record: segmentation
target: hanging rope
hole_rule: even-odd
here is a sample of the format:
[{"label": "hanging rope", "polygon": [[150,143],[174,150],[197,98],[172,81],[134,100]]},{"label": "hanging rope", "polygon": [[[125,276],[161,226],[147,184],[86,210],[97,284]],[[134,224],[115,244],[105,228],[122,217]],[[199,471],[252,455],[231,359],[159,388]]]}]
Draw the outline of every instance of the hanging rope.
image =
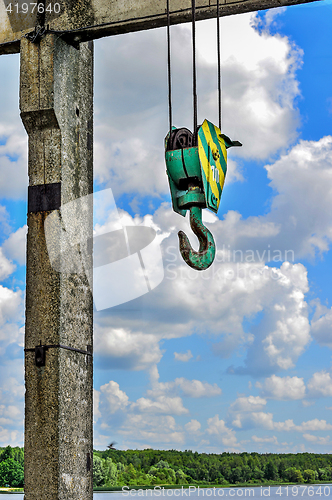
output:
[{"label": "hanging rope", "polygon": [[[193,62],[193,142],[192,146],[197,145],[197,120],[198,122],[197,113],[197,81],[196,58],[196,5],[195,0],[191,0],[192,18],[192,40]],[[167,22],[167,39],[168,61],[168,94],[169,116],[169,136],[171,139],[172,129],[172,92],[171,69],[171,50],[170,27],[170,0],[166,0]],[[221,129],[221,113],[222,109],[221,94],[221,64],[220,41],[220,0],[217,0],[217,49],[218,71],[218,107],[219,129]]]},{"label": "hanging rope", "polygon": [[195,17],[196,11],[195,0],[192,0],[192,36],[193,58],[193,133],[195,145],[196,145],[197,120],[197,92],[196,71],[196,40],[195,21],[196,21]]},{"label": "hanging rope", "polygon": [[218,69],[218,105],[219,127],[220,131],[221,129],[221,122],[222,118],[221,117],[222,105],[221,98],[222,100],[221,91],[221,64],[220,43],[220,23],[219,0],[217,0],[217,47]]},{"label": "hanging rope", "polygon": [[168,89],[169,111],[169,136],[171,139],[172,127],[172,98],[171,77],[171,52],[170,31],[170,13],[169,0],[167,0],[167,36],[168,58]]}]

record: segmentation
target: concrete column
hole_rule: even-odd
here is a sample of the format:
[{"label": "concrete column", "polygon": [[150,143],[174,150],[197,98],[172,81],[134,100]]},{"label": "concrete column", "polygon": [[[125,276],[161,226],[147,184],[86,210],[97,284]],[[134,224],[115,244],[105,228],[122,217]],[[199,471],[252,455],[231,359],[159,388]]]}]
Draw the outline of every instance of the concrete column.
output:
[{"label": "concrete column", "polygon": [[[61,221],[61,206],[93,193],[93,42],[85,42],[76,47],[69,45],[56,35],[48,34],[35,43],[23,38],[21,44],[20,105],[22,120],[29,136],[29,181],[25,353],[25,376],[26,388],[25,411],[25,500],[92,500],[92,356],[84,353],[92,351],[93,311],[92,292],[83,266],[71,270],[54,264],[51,260],[45,236],[45,219],[56,210]],[[88,209],[67,220],[66,234],[79,233],[85,240],[85,261],[90,260],[88,267],[92,273],[92,196],[89,196]],[[47,346],[44,366],[36,366],[35,346]],[[74,244],[79,255],[84,244]]]}]

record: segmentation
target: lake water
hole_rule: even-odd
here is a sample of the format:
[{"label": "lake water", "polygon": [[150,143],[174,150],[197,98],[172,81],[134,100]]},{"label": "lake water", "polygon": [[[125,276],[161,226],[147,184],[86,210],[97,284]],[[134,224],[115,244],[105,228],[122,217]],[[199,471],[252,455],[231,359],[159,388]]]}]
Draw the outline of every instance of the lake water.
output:
[{"label": "lake water", "polygon": [[[258,500],[282,500],[298,498],[304,500],[322,500],[327,499],[332,500],[332,484],[324,485],[308,485],[290,486],[270,487],[222,488],[201,488],[195,487],[176,489],[170,489],[156,488],[153,490],[128,490],[121,492],[94,492],[94,500],[127,500],[138,498],[136,500],[160,497],[160,500],[166,500],[166,498],[195,498],[199,497],[204,499],[211,498],[225,498],[237,500],[247,498],[254,498]],[[13,494],[0,494],[0,500],[23,500],[23,493],[18,493],[13,498]]]}]

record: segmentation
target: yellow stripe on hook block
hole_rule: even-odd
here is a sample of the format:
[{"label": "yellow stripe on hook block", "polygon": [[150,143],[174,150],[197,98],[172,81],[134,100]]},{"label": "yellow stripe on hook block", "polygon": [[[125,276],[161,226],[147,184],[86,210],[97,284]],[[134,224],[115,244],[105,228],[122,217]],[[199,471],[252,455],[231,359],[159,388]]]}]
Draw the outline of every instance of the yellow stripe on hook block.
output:
[{"label": "yellow stripe on hook block", "polygon": [[227,154],[225,142],[222,136],[220,129],[207,120],[204,121],[198,132],[198,150],[202,173],[203,184],[206,200],[207,208],[217,213],[219,206],[227,169]]}]

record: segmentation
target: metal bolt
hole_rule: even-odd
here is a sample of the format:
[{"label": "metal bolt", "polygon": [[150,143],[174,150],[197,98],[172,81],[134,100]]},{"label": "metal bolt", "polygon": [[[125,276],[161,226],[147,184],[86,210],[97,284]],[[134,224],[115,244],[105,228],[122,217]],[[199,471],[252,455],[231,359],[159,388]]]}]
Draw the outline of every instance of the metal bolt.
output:
[{"label": "metal bolt", "polygon": [[220,158],[220,154],[218,150],[217,149],[212,151],[212,157],[213,155],[214,160],[218,160]]}]

